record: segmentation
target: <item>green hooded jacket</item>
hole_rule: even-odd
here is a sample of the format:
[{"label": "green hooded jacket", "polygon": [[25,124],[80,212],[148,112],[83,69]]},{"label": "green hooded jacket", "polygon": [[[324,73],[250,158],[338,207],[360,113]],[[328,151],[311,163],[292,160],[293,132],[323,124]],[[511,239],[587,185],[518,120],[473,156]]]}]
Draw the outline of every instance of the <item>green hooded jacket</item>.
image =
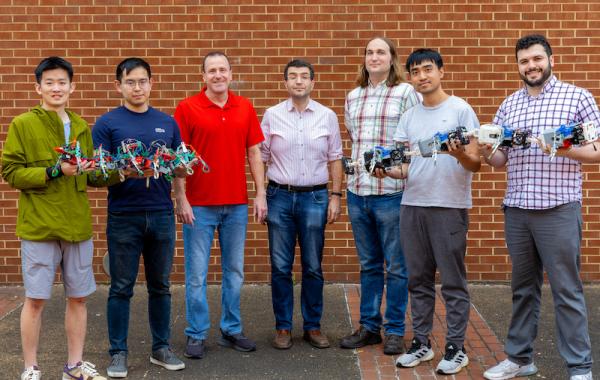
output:
[{"label": "green hooded jacket", "polygon": [[[56,112],[43,110],[39,105],[29,111],[14,118],[10,125],[3,150],[1,174],[11,187],[21,190],[19,201],[16,235],[23,239],[35,241],[52,240],[63,240],[71,242],[83,241],[92,238],[92,228],[91,213],[87,194],[88,174],[73,176],[63,176],[50,180],[46,180],[46,168],[55,165],[59,155],[53,148],[65,145],[64,128],[63,123]],[[79,115],[67,110],[71,125],[69,141],[76,140],[80,142],[82,154],[86,157],[93,157],[93,145],[91,132],[86,122]]]}]

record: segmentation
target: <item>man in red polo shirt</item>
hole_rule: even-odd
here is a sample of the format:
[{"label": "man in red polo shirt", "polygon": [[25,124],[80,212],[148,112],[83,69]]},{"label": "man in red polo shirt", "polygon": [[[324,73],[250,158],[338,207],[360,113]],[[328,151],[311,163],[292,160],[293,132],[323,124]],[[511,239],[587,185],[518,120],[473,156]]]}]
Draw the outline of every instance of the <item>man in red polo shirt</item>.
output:
[{"label": "man in red polo shirt", "polygon": [[220,324],[221,334],[218,344],[241,351],[255,351],[255,343],[243,335],[240,311],[240,294],[243,281],[244,246],[248,219],[248,201],[245,170],[246,154],[255,186],[254,216],[258,222],[263,223],[267,212],[264,182],[264,172],[259,146],[264,139],[256,113],[250,101],[229,91],[229,85],[232,80],[232,70],[227,56],[221,52],[212,52],[205,56],[202,67],[202,75],[206,85],[199,94],[183,100],[177,107],[174,116],[180,127],[182,140],[196,149],[210,166],[210,173],[196,173],[188,178],[185,192],[181,185],[175,188],[177,219],[184,223],[183,230],[185,262],[186,294],[187,343],[184,355],[190,358],[203,358],[205,350],[205,343],[210,325],[208,304],[206,294],[206,280],[212,242],[217,228],[221,248],[222,284],[222,308]]}]

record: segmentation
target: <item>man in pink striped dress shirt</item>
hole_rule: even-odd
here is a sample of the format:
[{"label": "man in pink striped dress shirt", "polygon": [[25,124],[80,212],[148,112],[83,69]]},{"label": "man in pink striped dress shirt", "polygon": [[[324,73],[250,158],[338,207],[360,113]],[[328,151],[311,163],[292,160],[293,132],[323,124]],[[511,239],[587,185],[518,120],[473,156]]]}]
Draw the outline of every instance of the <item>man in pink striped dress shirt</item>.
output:
[{"label": "man in pink striped dress shirt", "polygon": [[[267,190],[268,215],[267,220],[272,273],[272,300],[276,323],[276,334],[272,345],[279,349],[288,349],[292,346],[293,285],[292,270],[295,253],[296,239],[299,243],[302,273],[301,307],[303,318],[304,339],[316,348],[328,348],[329,344],[326,335],[321,333],[320,323],[323,307],[323,277],[321,265],[324,242],[325,224],[334,222],[340,214],[340,206],[342,175],[342,146],[337,116],[332,110],[311,99],[310,95],[314,85],[314,69],[310,63],[300,60],[293,60],[287,64],[284,70],[284,83],[290,98],[266,110],[261,125],[265,138],[261,147],[262,159],[266,164],[269,183]],[[332,190],[330,197],[326,188],[331,172]]]}]

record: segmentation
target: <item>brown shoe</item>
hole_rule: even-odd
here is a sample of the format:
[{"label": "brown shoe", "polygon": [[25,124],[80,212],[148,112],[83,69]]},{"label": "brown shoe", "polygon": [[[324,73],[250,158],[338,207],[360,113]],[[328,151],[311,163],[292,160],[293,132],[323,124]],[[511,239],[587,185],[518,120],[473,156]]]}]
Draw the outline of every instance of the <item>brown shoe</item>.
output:
[{"label": "brown shoe", "polygon": [[291,334],[290,330],[277,330],[276,335],[273,341],[272,342],[273,347],[279,349],[289,349],[292,345],[292,341]]},{"label": "brown shoe", "polygon": [[304,332],[303,339],[308,342],[314,347],[321,349],[331,347],[327,337],[323,334],[322,334],[320,330],[309,330]]}]

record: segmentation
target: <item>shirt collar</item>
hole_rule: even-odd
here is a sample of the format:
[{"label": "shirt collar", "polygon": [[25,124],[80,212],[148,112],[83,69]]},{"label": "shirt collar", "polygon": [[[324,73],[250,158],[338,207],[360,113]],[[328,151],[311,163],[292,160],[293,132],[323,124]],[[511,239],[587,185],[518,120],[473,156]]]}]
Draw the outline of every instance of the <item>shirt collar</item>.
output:
[{"label": "shirt collar", "polygon": [[[294,111],[295,109],[291,98],[288,98],[286,102],[286,109],[290,112]],[[308,102],[307,106],[304,111],[309,111],[307,110],[314,111],[314,101],[313,99],[309,99],[309,104]]]},{"label": "shirt collar", "polygon": [[[203,87],[201,91],[198,95],[200,103],[203,107],[214,107],[221,108],[209,99],[206,94],[206,87]],[[238,105],[238,100],[236,95],[230,90],[228,90],[228,98],[226,103],[223,107],[223,109],[236,106]]]},{"label": "shirt collar", "polygon": [[369,78],[368,83],[368,87],[375,89],[380,88],[383,86],[387,86],[387,77],[386,79],[382,81],[377,84],[374,84]]},{"label": "shirt collar", "polygon": [[536,98],[541,98],[547,93],[552,91],[558,81],[557,77],[553,74],[543,87],[538,96],[534,97],[530,96],[527,90],[526,86],[524,86],[522,90],[525,97]]}]

